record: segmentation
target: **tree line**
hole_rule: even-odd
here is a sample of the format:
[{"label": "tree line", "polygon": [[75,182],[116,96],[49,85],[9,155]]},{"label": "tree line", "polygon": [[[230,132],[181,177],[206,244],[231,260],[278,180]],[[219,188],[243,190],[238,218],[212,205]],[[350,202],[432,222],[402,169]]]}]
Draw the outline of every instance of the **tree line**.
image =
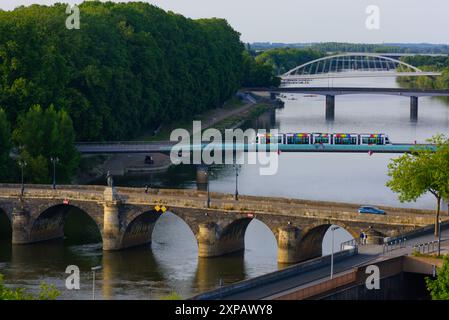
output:
[{"label": "tree line", "polygon": [[131,139],[176,119],[188,119],[208,109],[221,106],[242,86],[276,85],[278,81],[270,68],[257,62],[248,53],[240,40],[240,35],[224,19],[189,19],[142,2],[120,3],[83,2],[80,6],[80,30],[70,30],[65,27],[67,17],[65,4],[46,6],[35,5],[17,8],[12,11],[0,11],[0,155],[0,180],[17,176],[18,166],[11,166],[9,154],[12,149],[27,162],[27,171],[33,182],[49,182],[52,168],[49,158],[56,155],[60,160],[58,172],[67,180],[76,169],[78,157],[73,146],[73,141],[120,140]]},{"label": "tree line", "polygon": [[421,43],[417,44],[409,43],[392,43],[378,44],[356,43],[327,42],[317,43],[279,43],[258,42],[250,44],[254,50],[261,51],[280,48],[288,48],[303,49],[307,48],[325,52],[331,52],[335,53],[340,52],[352,52],[395,53],[418,53],[449,54],[449,45],[439,44],[431,44]]},{"label": "tree line", "polygon": [[412,56],[402,57],[401,60],[418,68],[424,71],[437,71],[442,73],[442,75],[437,77],[428,77],[424,76],[416,77],[399,77],[397,81],[401,85],[408,88],[433,89],[444,90],[449,89],[449,56],[427,56],[418,55]]}]

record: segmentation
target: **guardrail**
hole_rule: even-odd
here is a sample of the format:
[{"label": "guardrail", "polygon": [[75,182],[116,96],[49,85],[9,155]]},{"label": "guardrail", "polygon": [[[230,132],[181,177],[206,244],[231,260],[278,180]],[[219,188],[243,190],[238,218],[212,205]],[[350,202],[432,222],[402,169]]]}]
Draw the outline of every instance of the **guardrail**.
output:
[{"label": "guardrail", "polygon": [[440,241],[438,240],[431,241],[414,245],[413,247],[413,251],[420,253],[432,253],[438,251],[439,243],[441,244],[442,242],[447,241],[449,240],[449,239],[444,239]]},{"label": "guardrail", "polygon": [[358,244],[356,240],[354,239],[352,239],[341,243],[340,246],[340,251],[348,250],[349,249],[358,248]]},{"label": "guardrail", "polygon": [[398,249],[403,248],[407,246],[407,237],[400,237],[402,238],[397,238],[393,240],[385,242],[384,241],[383,248],[383,253],[389,252]]},{"label": "guardrail", "polygon": [[[396,237],[388,237],[384,238],[384,245],[386,245],[396,247],[398,246],[398,243],[406,241],[415,238],[434,232],[434,225],[432,224],[409,232]],[[445,230],[449,228],[449,220],[448,220],[441,222],[441,230]]]},{"label": "guardrail", "polygon": [[[263,285],[277,281],[297,275],[298,273],[310,271],[330,264],[331,255],[325,256],[309,260],[284,269],[270,273],[257,277],[251,279],[245,280],[203,293],[190,298],[192,300],[199,300],[222,299],[223,297],[242,292]],[[353,249],[342,251],[334,254],[334,263],[355,255],[358,254],[357,246]]]}]

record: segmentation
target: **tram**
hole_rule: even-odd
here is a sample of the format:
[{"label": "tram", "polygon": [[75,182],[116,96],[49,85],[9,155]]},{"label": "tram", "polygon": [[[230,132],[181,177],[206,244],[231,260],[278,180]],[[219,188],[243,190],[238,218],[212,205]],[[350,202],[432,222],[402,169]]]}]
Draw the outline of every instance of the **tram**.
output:
[{"label": "tram", "polygon": [[381,133],[369,133],[365,134],[351,133],[283,133],[274,134],[268,133],[263,134],[259,133],[256,137],[255,144],[270,144],[274,143],[281,144],[310,145],[314,144],[331,145],[384,145],[391,144],[388,135]]}]

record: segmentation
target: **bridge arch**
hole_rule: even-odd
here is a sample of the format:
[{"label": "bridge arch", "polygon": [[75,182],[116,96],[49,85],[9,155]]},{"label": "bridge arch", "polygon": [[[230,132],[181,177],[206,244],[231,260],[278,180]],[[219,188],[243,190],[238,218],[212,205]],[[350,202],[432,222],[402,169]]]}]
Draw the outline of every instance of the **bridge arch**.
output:
[{"label": "bridge arch", "polygon": [[7,211],[0,206],[0,241],[3,240],[11,240],[12,236],[12,222],[10,216],[11,215],[8,215]]},{"label": "bridge arch", "polygon": [[132,215],[128,218],[126,223],[123,228],[123,232],[121,242],[121,246],[124,248],[151,243],[153,230],[157,221],[161,215],[161,213],[154,210],[147,210]]},{"label": "bridge arch", "polygon": [[338,223],[334,225],[329,223],[330,224],[321,224],[313,226],[307,228],[302,231],[302,236],[300,240],[298,250],[301,260],[306,260],[322,256],[323,254],[324,240],[327,233],[330,232],[330,228],[334,226],[338,227],[343,230],[350,235],[353,239],[357,240],[361,230],[357,230],[342,223]]},{"label": "bridge arch", "polygon": [[[147,244],[151,243],[153,238],[153,233],[158,222],[161,222],[161,218],[165,219],[161,216],[167,216],[168,219],[172,220],[172,218],[181,221],[182,224],[186,225],[195,239],[198,232],[198,224],[195,219],[190,219],[192,218],[181,211],[171,209],[163,213],[160,211],[158,212],[153,209],[148,210],[140,207],[137,207],[129,210],[122,226],[122,233],[121,244],[123,248]],[[169,219],[168,216],[172,216]]]},{"label": "bridge arch", "polygon": [[88,205],[87,206],[82,203],[64,204],[59,202],[57,203],[51,203],[44,206],[38,206],[33,215],[30,225],[30,232],[29,237],[31,242],[37,242],[50,240],[64,237],[64,228],[66,225],[68,215],[77,215],[81,214],[94,224],[96,229],[92,232],[98,232],[102,238],[103,234],[102,207],[98,206],[101,211],[99,212],[93,212],[92,207]]},{"label": "bridge arch", "polygon": [[422,73],[420,69],[402,61],[388,57],[379,55],[372,53],[343,53],[345,54],[340,54],[323,57],[303,64],[292,69],[283,74],[281,77],[286,78],[293,76],[310,75],[314,75],[332,73],[336,73],[350,70],[355,71],[388,71],[397,69],[400,65],[404,70],[408,70],[411,72]]}]

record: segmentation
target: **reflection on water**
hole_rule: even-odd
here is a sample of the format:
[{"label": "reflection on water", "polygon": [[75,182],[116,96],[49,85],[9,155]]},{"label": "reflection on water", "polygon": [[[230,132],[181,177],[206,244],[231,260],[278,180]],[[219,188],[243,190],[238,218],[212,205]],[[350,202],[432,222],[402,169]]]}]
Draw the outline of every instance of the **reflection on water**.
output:
[{"label": "reflection on water", "polygon": [[[155,227],[152,245],[118,252],[102,252],[101,243],[85,244],[80,240],[92,239],[97,231],[87,220],[68,219],[66,229],[67,240],[27,246],[12,246],[8,241],[0,240],[0,273],[4,273],[9,283],[19,284],[34,290],[41,280],[53,283],[60,289],[64,298],[91,298],[92,282],[91,266],[102,265],[103,269],[97,276],[97,297],[103,299],[156,299],[174,291],[185,297],[213,288],[278,269],[276,260],[277,248],[273,234],[262,222],[255,220],[249,224],[245,237],[246,249],[244,253],[209,259],[198,259],[197,246],[193,233],[185,223],[175,215],[168,213],[160,218]],[[304,154],[282,153],[279,157],[279,170],[275,176],[259,176],[259,165],[243,165],[239,178],[239,194],[247,194],[351,202],[359,204],[378,204],[424,208],[433,208],[434,202],[430,196],[426,196],[411,204],[401,204],[385,185],[387,178],[387,164],[394,155],[377,154]],[[449,108],[440,99],[420,98],[418,123],[412,123],[409,119],[409,99],[404,97],[373,95],[337,96],[335,121],[331,123],[325,121],[324,97],[287,94],[284,108],[264,115],[256,121],[244,126],[268,129],[276,126],[282,132],[386,132],[393,142],[404,142],[423,141],[436,133],[449,133]],[[192,166],[176,166],[163,173],[114,179],[118,185],[139,186],[147,185],[171,188],[196,188],[196,169]],[[232,166],[212,166],[210,190],[234,193],[235,177]],[[71,264],[78,265],[81,270],[81,291],[64,290],[65,268]],[[352,238],[345,230],[341,229],[335,231],[334,249],[338,252],[340,243]],[[369,86],[396,87],[395,79],[369,79]],[[331,236],[329,230],[323,240],[323,253],[328,254],[331,250]],[[1,228],[9,222],[5,215],[0,213],[0,235],[8,232]]]},{"label": "reflection on water", "polygon": [[[92,282],[91,267],[101,265],[103,270],[97,272],[96,297],[100,299],[157,299],[174,291],[185,298],[212,288],[259,275],[277,268],[276,259],[276,242],[270,230],[256,219],[248,227],[246,252],[212,259],[201,259],[197,257],[197,244],[192,232],[180,218],[170,213],[162,215],[155,227],[152,246],[145,246],[117,252],[102,252],[101,243],[74,245],[67,245],[63,240],[24,246],[12,246],[6,242],[1,242],[0,253],[0,267],[8,282],[19,285],[34,291],[42,281],[53,284],[60,290],[64,299],[87,299],[91,298]],[[68,265],[77,265],[81,272],[81,289],[70,291],[65,289],[65,270]]]}]

